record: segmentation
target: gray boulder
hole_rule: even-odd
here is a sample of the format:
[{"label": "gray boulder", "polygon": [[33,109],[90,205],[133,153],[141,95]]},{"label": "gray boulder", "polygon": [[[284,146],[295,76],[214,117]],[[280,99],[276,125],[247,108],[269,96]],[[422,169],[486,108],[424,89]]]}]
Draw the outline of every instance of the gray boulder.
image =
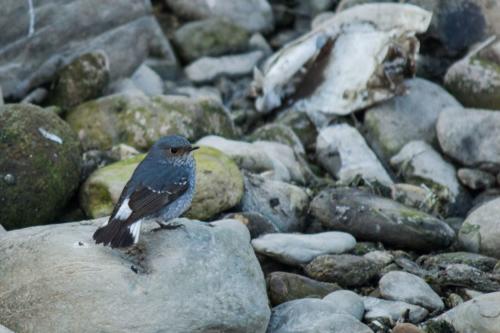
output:
[{"label": "gray boulder", "polygon": [[118,250],[93,244],[91,235],[103,220],[98,220],[23,229],[10,232],[0,244],[0,322],[19,332],[122,332],[126,331],[143,332],[265,332],[270,314],[263,275],[249,242],[249,233],[241,223],[233,220],[216,221],[211,227],[197,221],[178,219],[175,223],[181,223],[185,227],[171,231],[153,231],[153,222],[145,223],[138,247],[125,251]]},{"label": "gray boulder", "polygon": [[401,301],[421,306],[431,310],[439,310],[444,309],[444,304],[441,299],[424,280],[417,276],[403,271],[391,271],[384,275],[379,282],[379,287],[382,297],[390,300]]},{"label": "gray boulder", "polygon": [[336,333],[374,333],[369,328],[350,315],[342,313],[334,303],[325,300],[311,299],[305,298],[284,303],[272,309],[272,314],[267,333],[321,333],[325,332]]},{"label": "gray boulder", "polygon": [[418,78],[405,81],[408,90],[407,94],[395,97],[378,105],[372,107],[366,112],[364,124],[367,140],[377,153],[387,161],[395,154],[399,152],[402,147],[409,142],[415,140],[422,140],[431,144],[437,142],[435,126],[439,115],[444,108],[449,107],[461,107],[455,98],[439,86],[429,81]]},{"label": "gray boulder", "polygon": [[366,310],[364,317],[366,320],[370,320],[378,318],[389,318],[394,321],[399,321],[404,317],[406,312],[408,311],[408,318],[411,323],[419,323],[428,315],[428,311],[422,307],[404,302],[398,301],[392,301],[371,297],[363,297],[364,306]]},{"label": "gray boulder", "polygon": [[266,31],[271,30],[273,23],[273,15],[271,7],[266,0],[220,0],[216,1],[204,0],[193,0],[189,1],[181,0],[164,0],[174,12],[176,14],[191,19],[200,19],[212,17],[221,17],[229,20],[236,24],[241,26],[248,30],[253,32],[258,31]]},{"label": "gray boulder", "polygon": [[132,81],[134,87],[138,89],[148,96],[152,96],[159,95],[163,93],[163,82],[160,76],[148,66],[143,63],[134,73],[131,78],[131,83]]},{"label": "gray boulder", "polygon": [[365,310],[362,297],[355,293],[349,290],[339,290],[331,293],[325,296],[323,300],[331,302],[337,306],[339,310],[339,312],[343,312],[352,316],[358,319],[358,320],[362,320]]},{"label": "gray boulder", "polygon": [[273,258],[286,264],[293,265],[297,265],[306,264],[318,256],[326,254],[338,254],[347,252],[353,249],[356,243],[355,239],[349,234],[342,232],[325,232],[316,234],[297,234],[277,233],[267,234],[252,240],[252,244],[256,252]]},{"label": "gray boulder", "polygon": [[440,145],[445,154],[458,161],[463,165],[468,166],[500,166],[500,113],[496,111],[492,111],[476,109],[467,109],[447,108],[439,116],[436,129]]},{"label": "gray boulder", "polygon": [[399,248],[403,248],[424,251],[449,247],[455,237],[455,232],[444,222],[432,216],[394,201],[360,190],[348,188],[332,188],[321,192],[312,200],[310,208],[312,215],[318,219],[325,229],[342,231],[350,233],[358,240],[365,240],[379,242]]},{"label": "gray boulder", "polygon": [[468,251],[482,254],[498,258],[500,258],[500,222],[497,217],[500,215],[500,198],[497,198],[485,203],[474,210],[465,220],[459,232],[459,240],[462,246]]},{"label": "gray boulder", "polygon": [[245,189],[241,203],[241,210],[249,212],[257,212],[268,218],[278,229],[281,232],[289,232],[304,231],[305,223],[309,202],[309,197],[305,190],[300,187],[279,181],[270,180],[258,175],[245,173],[244,182]]},{"label": "gray boulder", "polygon": [[69,63],[80,55],[98,50],[104,51],[108,55],[110,81],[129,76],[145,59],[149,54],[175,65],[175,57],[168,42],[155,19],[150,14],[152,9],[149,1],[137,0],[128,0],[117,2],[112,0],[34,1],[34,30],[29,34],[30,19],[28,1],[7,0],[2,2],[0,30],[3,34],[0,38],[0,82],[5,96],[9,97],[20,98],[36,87],[52,81],[57,70]]},{"label": "gray boulder", "polygon": [[473,190],[482,190],[491,188],[495,186],[496,180],[495,176],[487,172],[478,169],[462,168],[457,171],[457,176],[461,183],[465,186]]},{"label": "gray boulder", "polygon": [[78,138],[68,125],[54,113],[30,104],[8,104],[0,107],[0,184],[0,224],[9,229],[47,223],[54,220],[79,186],[81,165],[81,151]]}]

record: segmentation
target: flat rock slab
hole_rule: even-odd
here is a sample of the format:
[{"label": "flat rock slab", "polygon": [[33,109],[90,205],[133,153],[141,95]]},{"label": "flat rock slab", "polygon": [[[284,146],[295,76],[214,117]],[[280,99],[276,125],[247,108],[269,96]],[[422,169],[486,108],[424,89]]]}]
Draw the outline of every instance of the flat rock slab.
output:
[{"label": "flat rock slab", "polygon": [[312,200],[310,208],[313,216],[319,220],[325,229],[342,231],[350,233],[358,240],[381,242],[387,245],[419,251],[428,251],[448,247],[455,237],[455,232],[444,222],[430,215],[388,199],[363,191],[351,188],[332,188],[321,192]]},{"label": "flat rock slab", "polygon": [[417,276],[403,271],[393,271],[386,274],[380,279],[379,284],[380,292],[383,297],[387,299],[401,301],[421,306],[431,310],[440,310],[444,308],[444,304],[441,299],[424,280]]},{"label": "flat rock slab", "polygon": [[174,230],[152,231],[153,223],[146,220],[138,247],[132,251],[118,250],[93,244],[91,237],[97,226],[105,220],[100,220],[20,229],[7,233],[0,245],[0,322],[17,332],[206,332],[212,330],[219,332],[265,332],[270,314],[263,275],[250,244],[249,233],[244,225],[234,220],[224,220],[213,223],[213,228],[197,221],[182,219],[174,220],[185,226]]},{"label": "flat rock slab", "polygon": [[273,258],[281,262],[292,265],[296,265],[305,264],[309,262],[319,255],[344,253],[353,249],[356,244],[355,238],[349,234],[342,232],[327,232],[315,234],[298,234],[276,233],[265,235],[253,240],[252,244],[256,252]]}]

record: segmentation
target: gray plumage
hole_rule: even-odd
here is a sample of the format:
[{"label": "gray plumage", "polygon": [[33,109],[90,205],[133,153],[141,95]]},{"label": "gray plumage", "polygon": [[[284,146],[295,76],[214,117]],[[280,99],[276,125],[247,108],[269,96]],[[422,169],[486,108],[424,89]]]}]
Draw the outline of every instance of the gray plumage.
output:
[{"label": "gray plumage", "polygon": [[93,237],[96,242],[113,247],[125,247],[137,243],[139,237],[141,221],[145,218],[153,218],[167,221],[179,216],[189,208],[195,191],[195,161],[191,153],[194,149],[186,139],[180,136],[168,136],[161,139],[154,144],[143,161],[136,168],[131,178],[126,185],[107,223],[96,231]]}]

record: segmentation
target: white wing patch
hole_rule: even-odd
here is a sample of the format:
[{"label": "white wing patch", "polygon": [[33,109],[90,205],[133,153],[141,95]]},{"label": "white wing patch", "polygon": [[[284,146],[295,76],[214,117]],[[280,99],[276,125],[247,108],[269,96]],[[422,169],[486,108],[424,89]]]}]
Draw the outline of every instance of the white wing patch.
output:
[{"label": "white wing patch", "polygon": [[128,205],[129,199],[125,199],[117,212],[115,216],[116,219],[121,220],[125,220],[131,215],[132,211]]},{"label": "white wing patch", "polygon": [[139,220],[128,227],[128,228],[130,232],[133,236],[134,240],[134,244],[138,243],[140,232],[142,220]]}]

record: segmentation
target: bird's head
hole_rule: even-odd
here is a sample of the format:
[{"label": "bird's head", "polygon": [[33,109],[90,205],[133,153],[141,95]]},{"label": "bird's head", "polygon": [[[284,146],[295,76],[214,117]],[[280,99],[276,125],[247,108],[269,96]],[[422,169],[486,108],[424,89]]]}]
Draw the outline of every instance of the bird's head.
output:
[{"label": "bird's head", "polygon": [[150,155],[160,157],[164,160],[170,161],[174,163],[181,163],[186,162],[192,158],[191,152],[199,148],[200,147],[192,146],[191,144],[187,139],[181,136],[177,135],[172,135],[163,137],[156,142],[152,147],[150,151]]}]

